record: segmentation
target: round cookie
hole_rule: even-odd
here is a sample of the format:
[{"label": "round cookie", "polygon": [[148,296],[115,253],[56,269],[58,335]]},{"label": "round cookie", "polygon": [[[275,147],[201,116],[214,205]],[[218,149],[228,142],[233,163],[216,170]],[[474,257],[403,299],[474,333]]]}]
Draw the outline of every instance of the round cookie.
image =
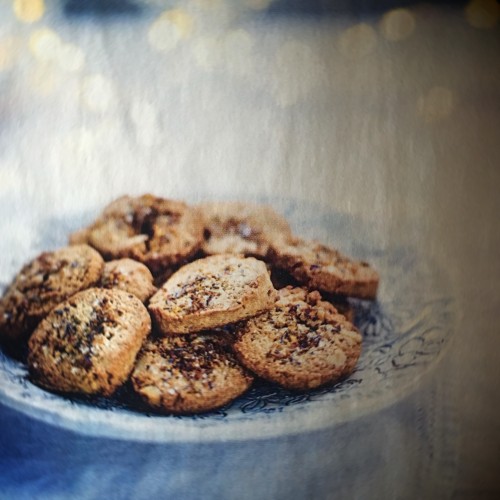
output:
[{"label": "round cookie", "polygon": [[106,207],[101,215],[89,228],[78,231],[70,237],[70,241],[80,241],[84,238],[107,259],[114,259],[129,257],[145,264],[154,273],[158,273],[169,267],[180,263],[194,254],[200,248],[203,237],[203,225],[197,211],[181,201],[169,200],[148,194],[138,197],[123,196]]},{"label": "round cookie", "polygon": [[276,298],[276,292],[273,287],[265,264],[257,259],[226,254],[206,257],[185,265],[174,274],[150,300],[148,309],[153,315],[160,330],[164,335],[190,333],[215,328],[250,317],[272,307]]},{"label": "round cookie", "polygon": [[332,248],[315,241],[309,241],[296,238],[286,241],[271,245],[267,256],[274,266],[285,270],[301,284],[312,290],[318,290],[329,293],[354,297],[362,299],[371,300],[376,298],[379,280],[379,275],[368,263],[351,259]]},{"label": "round cookie", "polygon": [[104,265],[104,261],[97,251],[86,245],[77,245],[50,252],[44,252],[22,268],[9,287],[0,301],[0,335],[12,341],[19,341],[27,339],[40,320],[44,317],[58,304],[78,291],[88,288],[96,284],[100,280]]},{"label": "round cookie", "polygon": [[304,289],[289,287],[279,290],[279,297],[274,309],[239,324],[236,331],[238,339],[233,343],[233,348],[240,362],[251,371],[265,379],[279,384],[285,388],[299,390],[311,389],[334,381],[352,372],[360,355],[362,338],[356,328],[329,303],[322,301],[319,292],[308,292]]},{"label": "round cookie", "polygon": [[48,389],[60,392],[111,395],[128,377],[133,368],[136,356],[151,327],[151,320],[145,307],[139,299],[133,295],[120,290],[108,290],[100,288],[92,288],[76,294],[66,301],[58,305],[39,325],[33,333],[29,341],[28,363],[31,379],[37,384]]},{"label": "round cookie", "polygon": [[206,202],[198,205],[199,210],[203,217],[205,228],[205,238],[202,248],[207,255],[227,253],[241,254],[264,258],[267,253],[270,242],[276,238],[291,237],[291,230],[286,219],[274,211],[271,206],[239,202]]},{"label": "round cookie", "polygon": [[156,292],[156,288],[153,284],[153,276],[147,267],[141,263],[127,258],[106,262],[100,284],[101,287],[109,289],[119,289],[131,293],[137,297],[144,303]]},{"label": "round cookie", "polygon": [[206,333],[167,337],[147,341],[138,357],[137,363],[131,378],[134,389],[149,406],[163,411],[175,413],[195,413],[215,409],[231,401],[243,393],[251,386],[253,378],[236,360],[230,349],[230,336],[222,332]]}]

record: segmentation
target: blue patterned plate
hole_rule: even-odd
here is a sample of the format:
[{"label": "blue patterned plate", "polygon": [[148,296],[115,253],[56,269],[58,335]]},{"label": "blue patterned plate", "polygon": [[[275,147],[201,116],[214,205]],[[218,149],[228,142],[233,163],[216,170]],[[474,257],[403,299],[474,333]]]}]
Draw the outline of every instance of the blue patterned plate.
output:
[{"label": "blue patterned plate", "polygon": [[[276,206],[288,217],[297,234],[322,240],[371,263],[379,270],[381,277],[379,300],[374,303],[355,301],[357,324],[364,337],[363,351],[355,372],[345,380],[318,390],[296,393],[262,382],[256,383],[248,393],[217,411],[195,416],[171,416],[141,412],[120,394],[112,400],[94,400],[68,399],[44,391],[30,383],[25,366],[0,351],[0,402],[46,422],[87,434],[134,440],[165,442],[172,441],[208,441],[234,439],[254,439],[320,429],[376,411],[406,396],[435,364],[442,354],[454,329],[455,313],[450,285],[442,267],[423,256],[402,236],[404,244],[387,246],[379,242],[384,240],[382,230],[353,217],[308,205],[287,202]],[[17,258],[1,264],[0,276],[12,276],[24,261],[43,250],[63,245],[68,231],[87,221],[50,220],[34,226],[33,246],[19,251],[12,247]]]}]

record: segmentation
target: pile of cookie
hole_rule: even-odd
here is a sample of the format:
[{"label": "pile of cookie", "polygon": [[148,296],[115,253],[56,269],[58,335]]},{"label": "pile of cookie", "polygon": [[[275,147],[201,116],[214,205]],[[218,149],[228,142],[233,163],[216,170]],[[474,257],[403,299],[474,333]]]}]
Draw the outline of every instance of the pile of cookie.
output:
[{"label": "pile of cookie", "polygon": [[109,204],[91,225],[72,234],[67,247],[40,255],[22,268],[0,300],[0,340],[19,350],[25,348],[30,377],[35,384],[54,392],[110,396],[126,381],[149,407],[168,413],[196,413],[220,407],[247,391],[256,376],[289,389],[308,390],[337,380],[352,372],[360,355],[362,337],[353,324],[346,296],[374,300],[379,280],[377,272],[365,262],[356,261],[327,246],[295,237],[286,220],[267,205],[235,202],[206,202],[196,206],[147,194],[139,197],[124,196]]}]

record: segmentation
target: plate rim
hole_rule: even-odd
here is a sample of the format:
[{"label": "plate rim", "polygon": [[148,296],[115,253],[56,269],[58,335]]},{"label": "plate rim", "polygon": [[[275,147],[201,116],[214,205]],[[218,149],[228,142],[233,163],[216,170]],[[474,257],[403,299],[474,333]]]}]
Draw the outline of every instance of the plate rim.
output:
[{"label": "plate rim", "polygon": [[[25,416],[52,426],[92,437],[149,443],[191,443],[195,442],[212,443],[217,442],[258,440],[303,434],[318,431],[362,418],[386,408],[408,397],[428,381],[440,362],[450,350],[454,338],[450,338],[431,364],[426,367],[404,387],[404,393],[388,390],[383,391],[384,396],[377,399],[376,404],[359,408],[353,413],[351,407],[329,414],[318,407],[331,406],[332,401],[314,400],[315,409],[312,413],[306,405],[291,407],[291,411],[286,413],[286,422],[279,418],[284,413],[278,412],[257,414],[253,420],[232,421],[220,420],[211,421],[206,426],[207,420],[178,420],[170,419],[164,427],[159,424],[172,415],[158,416],[145,415],[146,420],[154,421],[152,428],[132,426],[134,432],[130,432],[131,427],[122,418],[116,422],[107,418],[86,420],[82,418],[74,419],[60,413],[31,405],[23,399],[9,397],[0,389],[0,403],[14,410],[20,411]],[[88,408],[89,412],[100,416],[109,411],[98,408]],[[145,417],[133,414],[132,420]]]}]

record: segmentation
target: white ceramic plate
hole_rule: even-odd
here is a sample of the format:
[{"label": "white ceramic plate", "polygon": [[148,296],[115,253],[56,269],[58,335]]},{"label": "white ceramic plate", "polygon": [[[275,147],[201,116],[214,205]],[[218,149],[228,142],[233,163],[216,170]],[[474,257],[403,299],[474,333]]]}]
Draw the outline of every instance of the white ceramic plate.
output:
[{"label": "white ceramic plate", "polygon": [[[246,394],[220,410],[197,416],[175,416],[144,413],[125,403],[123,399],[88,401],[69,399],[47,392],[35,386],[29,381],[26,367],[0,351],[0,402],[49,423],[86,434],[133,440],[162,442],[255,439],[320,429],[374,412],[406,396],[416,385],[419,379],[433,367],[444,351],[453,331],[455,315],[450,286],[440,266],[424,257],[404,241],[388,248],[380,245],[380,231],[352,217],[311,206],[290,202],[278,206],[289,219],[296,233],[337,245],[343,250],[370,262],[379,270],[381,277],[379,299],[376,303],[356,302],[357,324],[364,336],[363,350],[356,370],[349,378],[334,385],[303,393],[290,392],[266,383],[258,383]],[[32,235],[33,246],[20,252],[12,249],[16,255],[3,266],[2,273],[12,276],[28,258],[42,250],[64,245],[67,232],[80,226],[82,220],[46,221],[32,230],[38,234]]]}]

